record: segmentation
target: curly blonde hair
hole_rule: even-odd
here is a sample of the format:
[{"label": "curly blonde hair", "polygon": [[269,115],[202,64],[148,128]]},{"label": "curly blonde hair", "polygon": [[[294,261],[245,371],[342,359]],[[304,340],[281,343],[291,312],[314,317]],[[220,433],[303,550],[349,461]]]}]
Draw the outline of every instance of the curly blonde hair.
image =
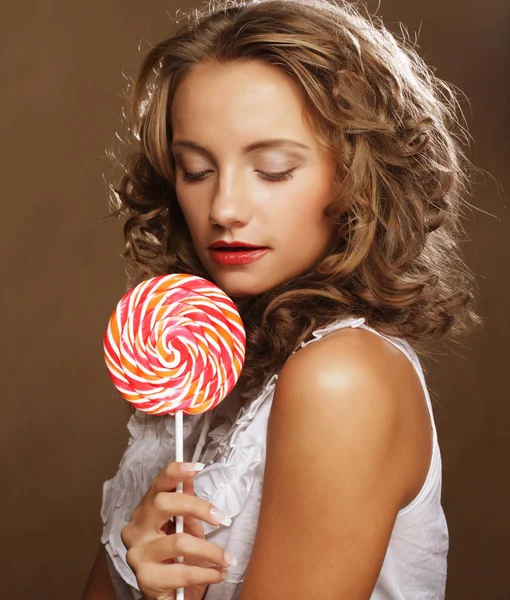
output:
[{"label": "curly blonde hair", "polygon": [[452,86],[434,75],[407,40],[389,32],[381,22],[345,0],[268,0],[248,2],[210,0],[204,8],[191,10],[176,33],[153,47],[145,58],[132,91],[132,111],[128,137],[129,149],[120,183],[112,188],[117,210],[114,215],[128,213],[124,228],[127,264],[139,274],[132,283],[157,275],[178,272],[210,277],[198,258],[175,193],[175,163],[168,146],[173,134],[169,109],[180,80],[197,64],[209,61],[226,64],[236,61],[257,59],[282,70],[297,82],[320,143],[336,159],[335,197],[326,214],[339,227],[339,241],[333,251],[305,274],[281,284],[266,293],[250,297],[240,310],[247,333],[246,361],[238,386],[243,391],[260,387],[313,331],[345,316],[365,317],[367,323],[382,333],[407,339],[417,352],[429,356],[433,341],[454,341],[482,325],[483,319],[473,309],[475,277],[465,264],[459,246],[463,232],[460,209],[469,191],[469,162],[460,144],[470,140],[456,113],[460,108]]}]

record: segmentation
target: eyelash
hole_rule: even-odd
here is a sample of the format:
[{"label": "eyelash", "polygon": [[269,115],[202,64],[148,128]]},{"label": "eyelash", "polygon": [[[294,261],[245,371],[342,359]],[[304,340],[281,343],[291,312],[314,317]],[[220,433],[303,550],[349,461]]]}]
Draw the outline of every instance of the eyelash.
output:
[{"label": "eyelash", "polygon": [[[261,172],[269,181],[280,181],[287,180],[293,178],[292,172],[296,169],[294,168],[284,172],[275,173],[271,173]],[[208,170],[196,173],[185,172],[181,180],[187,182],[201,181],[203,177],[208,171]]]}]

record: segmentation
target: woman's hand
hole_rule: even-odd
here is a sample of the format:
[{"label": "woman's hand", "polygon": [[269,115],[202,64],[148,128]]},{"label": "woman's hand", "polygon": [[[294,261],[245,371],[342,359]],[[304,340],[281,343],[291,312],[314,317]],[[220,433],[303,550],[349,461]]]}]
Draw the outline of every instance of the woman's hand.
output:
[{"label": "woman's hand", "polygon": [[[209,584],[222,582],[224,578],[221,569],[229,566],[228,557],[220,546],[206,540],[201,520],[217,526],[221,523],[211,515],[212,504],[196,496],[194,492],[193,479],[197,472],[181,470],[184,463],[171,462],[160,472],[137,507],[133,511],[130,522],[123,529],[121,535],[122,541],[128,550],[126,560],[136,576],[140,589],[147,600],[175,600],[177,587],[186,588],[184,600],[201,600]],[[183,533],[175,533],[175,520],[170,520],[177,515],[184,517]],[[177,484],[183,480],[183,493],[175,492]],[[183,564],[176,561],[178,556],[184,556]]]}]

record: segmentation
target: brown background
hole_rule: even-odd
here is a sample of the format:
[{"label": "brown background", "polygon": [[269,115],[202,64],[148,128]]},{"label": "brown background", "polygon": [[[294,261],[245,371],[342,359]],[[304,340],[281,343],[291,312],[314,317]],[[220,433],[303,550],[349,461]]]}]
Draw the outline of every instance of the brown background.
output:
[{"label": "brown background", "polygon": [[[108,317],[125,290],[121,220],[100,220],[108,210],[105,177],[112,171],[104,153],[120,123],[121,95],[126,83],[120,69],[133,73],[141,58],[137,47],[142,38],[155,43],[172,29],[164,11],[174,14],[175,5],[158,0],[147,3],[132,0],[42,1],[28,0],[6,3],[0,8],[2,87],[0,100],[2,188],[2,222],[3,342],[2,346],[3,390],[2,456],[5,460],[0,553],[2,598],[69,600],[80,596],[99,542],[100,528],[99,512],[102,482],[113,475],[126,442],[127,406],[118,397],[106,373],[102,356],[102,336]],[[405,0],[384,0],[379,11],[390,29],[398,30],[397,21],[403,21],[412,35],[420,29],[420,52],[441,76],[462,89],[470,100],[462,102],[475,142],[471,158],[492,175],[478,185],[472,204],[498,217],[475,210],[467,214],[466,226],[470,240],[464,246],[470,267],[476,272],[481,293],[480,309],[487,319],[486,328],[452,353],[443,353],[431,367],[429,385],[441,403],[435,409],[443,457],[443,504],[450,528],[448,600],[509,599],[508,569],[510,529],[508,496],[510,403],[508,393],[508,369],[510,231],[504,191],[508,189],[509,84],[509,6],[506,0],[438,0],[416,3]]]}]

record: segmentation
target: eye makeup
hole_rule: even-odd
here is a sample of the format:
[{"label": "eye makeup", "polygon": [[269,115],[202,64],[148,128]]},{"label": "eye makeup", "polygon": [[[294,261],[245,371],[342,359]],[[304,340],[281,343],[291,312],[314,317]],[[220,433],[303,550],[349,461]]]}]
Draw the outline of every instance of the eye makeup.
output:
[{"label": "eye makeup", "polygon": [[[275,172],[271,173],[259,171],[264,177],[262,177],[270,181],[280,181],[287,180],[293,178],[292,172],[298,167],[282,172]],[[187,182],[191,182],[202,181],[204,176],[207,174],[208,170],[197,172],[198,173],[184,171],[184,175],[181,177],[181,181]]]}]

